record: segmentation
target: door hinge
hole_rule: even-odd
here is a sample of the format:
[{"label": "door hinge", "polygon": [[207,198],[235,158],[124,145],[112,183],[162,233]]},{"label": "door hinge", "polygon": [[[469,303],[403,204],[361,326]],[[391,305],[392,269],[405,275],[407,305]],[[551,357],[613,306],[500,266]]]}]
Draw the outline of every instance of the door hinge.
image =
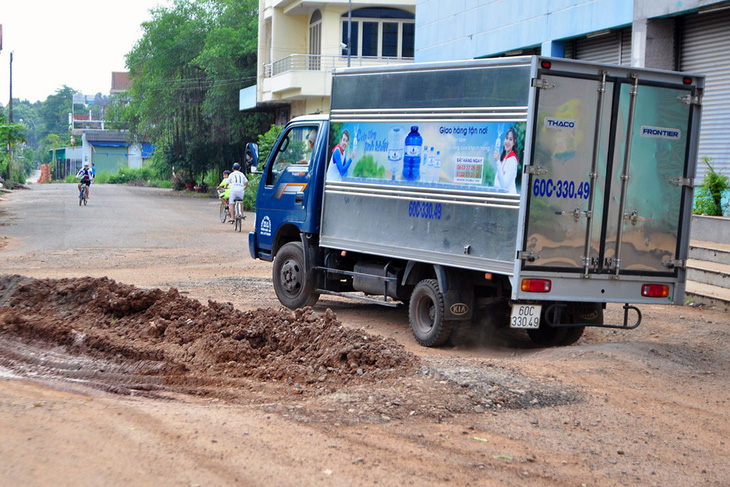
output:
[{"label": "door hinge", "polygon": [[577,223],[581,217],[592,218],[592,211],[582,211],[580,207],[577,207],[574,211],[570,212],[571,211],[556,211],[555,214],[562,216],[568,215],[572,216]]},{"label": "door hinge", "polygon": [[533,251],[518,251],[517,254],[517,259],[520,260],[524,260],[528,262],[533,262],[539,258],[539,255],[536,256]]},{"label": "door hinge", "polygon": [[551,89],[555,88],[556,85],[544,79],[538,78],[535,78],[531,79],[531,86],[536,88],[543,89]]},{"label": "door hinge", "polygon": [[692,178],[684,178],[678,177],[669,180],[669,183],[678,187],[685,186],[692,187],[694,186],[694,182]]},{"label": "door hinge", "polygon": [[639,216],[638,210],[634,210],[633,212],[624,214],[624,221],[630,221],[634,226],[639,222],[652,222],[656,219]]},{"label": "door hinge", "polygon": [[540,166],[525,166],[524,168],[524,172],[530,175],[543,175],[548,173],[548,172],[547,168]]},{"label": "door hinge", "polygon": [[677,97],[678,101],[685,104],[689,105],[693,104],[696,105],[701,106],[702,102],[701,101],[701,97],[696,95],[687,94],[687,95]]},{"label": "door hinge", "polygon": [[685,268],[685,264],[683,260],[679,259],[669,259],[661,261],[661,264],[669,269],[680,268]]}]

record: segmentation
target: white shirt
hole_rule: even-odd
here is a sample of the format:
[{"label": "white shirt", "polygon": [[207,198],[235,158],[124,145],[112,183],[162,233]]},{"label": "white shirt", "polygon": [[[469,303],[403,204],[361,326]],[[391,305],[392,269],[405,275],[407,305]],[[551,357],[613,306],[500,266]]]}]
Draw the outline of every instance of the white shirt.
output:
[{"label": "white shirt", "polygon": [[228,177],[227,181],[230,187],[231,191],[236,191],[236,190],[240,191],[244,190],[246,185],[248,181],[246,177],[242,172],[238,171],[233,171]]}]

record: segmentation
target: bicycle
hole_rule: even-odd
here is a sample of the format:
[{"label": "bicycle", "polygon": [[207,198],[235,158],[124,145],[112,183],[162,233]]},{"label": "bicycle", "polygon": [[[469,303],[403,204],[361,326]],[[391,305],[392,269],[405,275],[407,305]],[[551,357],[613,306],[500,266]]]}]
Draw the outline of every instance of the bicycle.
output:
[{"label": "bicycle", "polygon": [[[231,217],[229,208],[228,204],[222,201],[219,210],[219,214],[221,222],[224,223],[228,220],[227,219]],[[218,190],[218,193],[219,199],[225,190]]]},{"label": "bicycle", "polygon": [[83,201],[83,205],[87,205],[88,199],[86,195],[86,190],[87,186],[83,184],[82,183],[81,188],[79,194],[79,206],[81,206]]},{"label": "bicycle", "polygon": [[245,215],[243,215],[242,200],[237,200],[234,204],[235,221],[234,226],[234,231],[242,232],[242,222],[244,218],[245,220]]}]

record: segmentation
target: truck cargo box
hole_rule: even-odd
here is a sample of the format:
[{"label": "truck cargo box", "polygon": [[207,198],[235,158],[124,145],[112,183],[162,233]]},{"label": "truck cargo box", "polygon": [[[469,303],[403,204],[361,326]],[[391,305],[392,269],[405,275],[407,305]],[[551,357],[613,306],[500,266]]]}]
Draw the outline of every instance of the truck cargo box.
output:
[{"label": "truck cargo box", "polygon": [[521,291],[520,281],[526,277],[553,276],[547,299],[655,302],[641,290],[648,277],[671,286],[666,300],[681,304],[691,208],[702,77],[674,73],[536,57],[346,70],[334,75],[330,119],[330,147],[335,147],[344,132],[354,155],[346,172],[327,170],[320,240],[322,246],[510,275],[514,299],[534,297]]}]

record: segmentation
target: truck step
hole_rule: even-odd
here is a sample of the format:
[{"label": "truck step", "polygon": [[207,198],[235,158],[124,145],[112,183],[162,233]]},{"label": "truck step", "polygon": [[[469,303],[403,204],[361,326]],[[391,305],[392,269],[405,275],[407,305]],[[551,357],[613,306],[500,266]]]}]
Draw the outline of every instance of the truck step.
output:
[{"label": "truck step", "polygon": [[706,284],[699,283],[692,281],[687,281],[685,294],[687,303],[694,306],[704,305],[712,307],[726,312],[730,311],[730,290],[723,288]]},{"label": "truck step", "polygon": [[689,247],[689,258],[691,259],[718,263],[723,264],[730,265],[730,245],[726,244],[711,242],[692,240]]},{"label": "truck step", "polygon": [[687,280],[707,284],[730,290],[730,265],[714,262],[697,260],[693,259],[688,259],[687,264]]},{"label": "truck step", "polygon": [[372,298],[359,294],[347,293],[332,291],[322,289],[318,289],[315,291],[321,294],[326,294],[344,297],[351,299],[357,300],[388,307],[398,307],[400,303],[389,298],[384,299],[382,298],[378,299]]}]

